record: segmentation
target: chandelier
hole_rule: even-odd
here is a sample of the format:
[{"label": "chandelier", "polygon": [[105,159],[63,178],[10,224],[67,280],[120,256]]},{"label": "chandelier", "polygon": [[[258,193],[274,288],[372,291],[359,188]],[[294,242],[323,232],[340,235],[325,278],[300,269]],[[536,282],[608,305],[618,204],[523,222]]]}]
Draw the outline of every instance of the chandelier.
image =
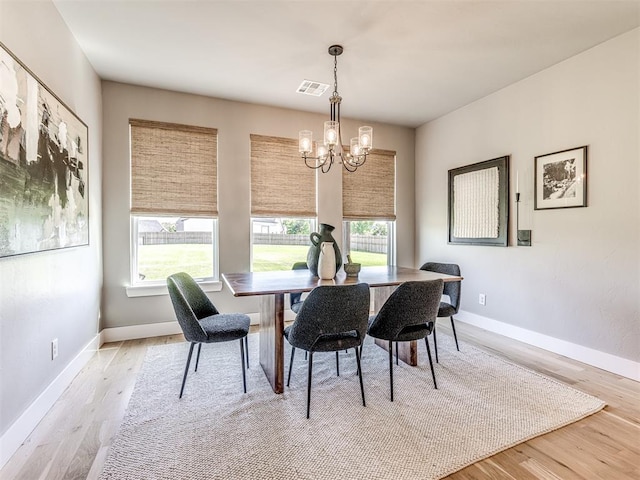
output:
[{"label": "chandelier", "polygon": [[340,106],[342,99],[338,93],[337,86],[337,57],[343,53],[343,47],[339,45],[331,45],[327,51],[334,57],[334,90],[330,100],[330,120],[324,122],[324,145],[317,145],[316,156],[312,155],[313,144],[312,131],[308,130],[299,131],[299,151],[307,167],[315,169],[320,168],[323,173],[328,172],[335,161],[340,161],[347,171],[354,172],[366,162],[367,156],[373,145],[372,139],[373,129],[369,126],[359,127],[358,136],[351,139],[349,152],[345,152],[342,145],[340,117]]}]

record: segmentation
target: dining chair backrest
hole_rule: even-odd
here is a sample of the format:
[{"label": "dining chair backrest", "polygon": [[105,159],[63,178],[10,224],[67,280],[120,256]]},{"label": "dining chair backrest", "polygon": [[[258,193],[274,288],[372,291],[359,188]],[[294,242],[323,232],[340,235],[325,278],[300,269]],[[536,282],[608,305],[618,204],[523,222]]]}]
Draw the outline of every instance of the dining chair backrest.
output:
[{"label": "dining chair backrest", "polygon": [[183,331],[186,340],[190,342],[206,342],[208,337],[198,320],[219,313],[216,308],[206,294],[189,274],[181,272],[169,276],[167,279],[167,285],[170,297],[173,304],[177,319]]},{"label": "dining chair backrest", "polygon": [[392,293],[380,309],[373,322],[369,327],[369,334],[376,338],[396,340],[401,332],[408,327],[427,324],[436,320],[440,301],[443,290],[443,279],[437,279],[429,281],[409,281],[398,286]]},{"label": "dining chair backrest", "polygon": [[352,285],[328,286],[318,286],[311,291],[305,300],[290,330],[288,339],[292,346],[313,352],[317,341],[322,338],[327,339],[332,335],[353,331],[360,340],[364,340],[367,329],[370,299],[369,285],[363,283]]},{"label": "dining chair backrest", "polygon": [[[293,309],[295,305],[302,302],[302,292],[290,293],[290,305]],[[292,270],[307,270],[308,266],[306,262],[295,262],[292,267]]]},{"label": "dining chair backrest", "polygon": [[[460,267],[456,264],[431,262],[427,262],[419,269],[437,273],[460,276]],[[461,294],[461,281],[456,281],[452,282],[445,282],[443,292],[443,294],[448,296],[450,300],[449,303],[455,310],[455,314],[459,310]]]}]

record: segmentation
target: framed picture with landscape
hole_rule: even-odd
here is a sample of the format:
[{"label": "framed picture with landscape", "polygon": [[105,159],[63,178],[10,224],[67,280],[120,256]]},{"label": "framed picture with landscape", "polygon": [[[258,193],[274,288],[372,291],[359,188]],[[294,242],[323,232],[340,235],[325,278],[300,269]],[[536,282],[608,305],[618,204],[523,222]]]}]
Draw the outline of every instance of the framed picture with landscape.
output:
[{"label": "framed picture with landscape", "polygon": [[535,157],[535,185],[534,210],[578,207],[587,207],[587,184],[586,180],[587,164],[587,146],[570,149]]},{"label": "framed picture with landscape", "polygon": [[498,246],[508,246],[509,194],[509,156],[501,157],[449,170],[448,233],[448,244],[456,244]]},{"label": "framed picture with landscape", "polygon": [[88,171],[88,127],[67,106],[0,42],[0,257],[85,245],[89,244],[89,224],[87,175]]}]

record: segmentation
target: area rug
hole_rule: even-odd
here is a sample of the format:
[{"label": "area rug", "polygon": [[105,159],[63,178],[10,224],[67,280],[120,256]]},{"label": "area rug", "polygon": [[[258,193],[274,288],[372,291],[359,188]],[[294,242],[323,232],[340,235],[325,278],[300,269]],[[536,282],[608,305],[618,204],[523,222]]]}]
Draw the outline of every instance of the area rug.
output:
[{"label": "area rug", "polygon": [[[434,390],[423,341],[419,343],[420,366],[410,367],[402,363],[394,368],[394,403],[389,400],[388,354],[367,339],[363,354],[363,370],[367,407],[362,406],[354,352],[340,352],[340,377],[336,376],[335,354],[315,354],[310,419],[306,420],[306,398],[307,364],[301,351],[296,354],[291,384],[281,396],[273,393],[258,363],[258,336],[249,336],[251,366],[247,379],[248,394],[242,392],[239,342],[203,345],[198,372],[189,374],[183,399],[177,399],[189,344],[183,343],[149,347],[124,419],[101,473],[101,479],[331,479],[438,479],[514,445],[579,420],[604,408],[602,401],[549,378],[496,357],[463,342],[457,352],[450,336],[438,334],[439,364],[434,364],[439,388]],[[284,351],[288,362],[290,349]]]}]

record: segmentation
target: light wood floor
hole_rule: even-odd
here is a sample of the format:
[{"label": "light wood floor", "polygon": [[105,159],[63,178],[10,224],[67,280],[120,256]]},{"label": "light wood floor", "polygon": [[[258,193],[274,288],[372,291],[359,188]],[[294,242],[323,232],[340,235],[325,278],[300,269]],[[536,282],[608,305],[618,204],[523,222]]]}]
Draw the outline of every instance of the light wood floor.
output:
[{"label": "light wood floor", "polygon": [[[561,429],[528,441],[473,465],[447,478],[453,480],[486,479],[542,479],[547,480],[570,479],[640,480],[640,387],[639,383],[459,322],[457,328],[462,350],[467,342],[603,399],[608,405],[603,411]],[[1,479],[96,479],[126,410],[147,346],[183,341],[182,336],[178,335],[105,344],[79,375],[0,473]],[[447,329],[449,325],[440,323],[438,328]]]}]

